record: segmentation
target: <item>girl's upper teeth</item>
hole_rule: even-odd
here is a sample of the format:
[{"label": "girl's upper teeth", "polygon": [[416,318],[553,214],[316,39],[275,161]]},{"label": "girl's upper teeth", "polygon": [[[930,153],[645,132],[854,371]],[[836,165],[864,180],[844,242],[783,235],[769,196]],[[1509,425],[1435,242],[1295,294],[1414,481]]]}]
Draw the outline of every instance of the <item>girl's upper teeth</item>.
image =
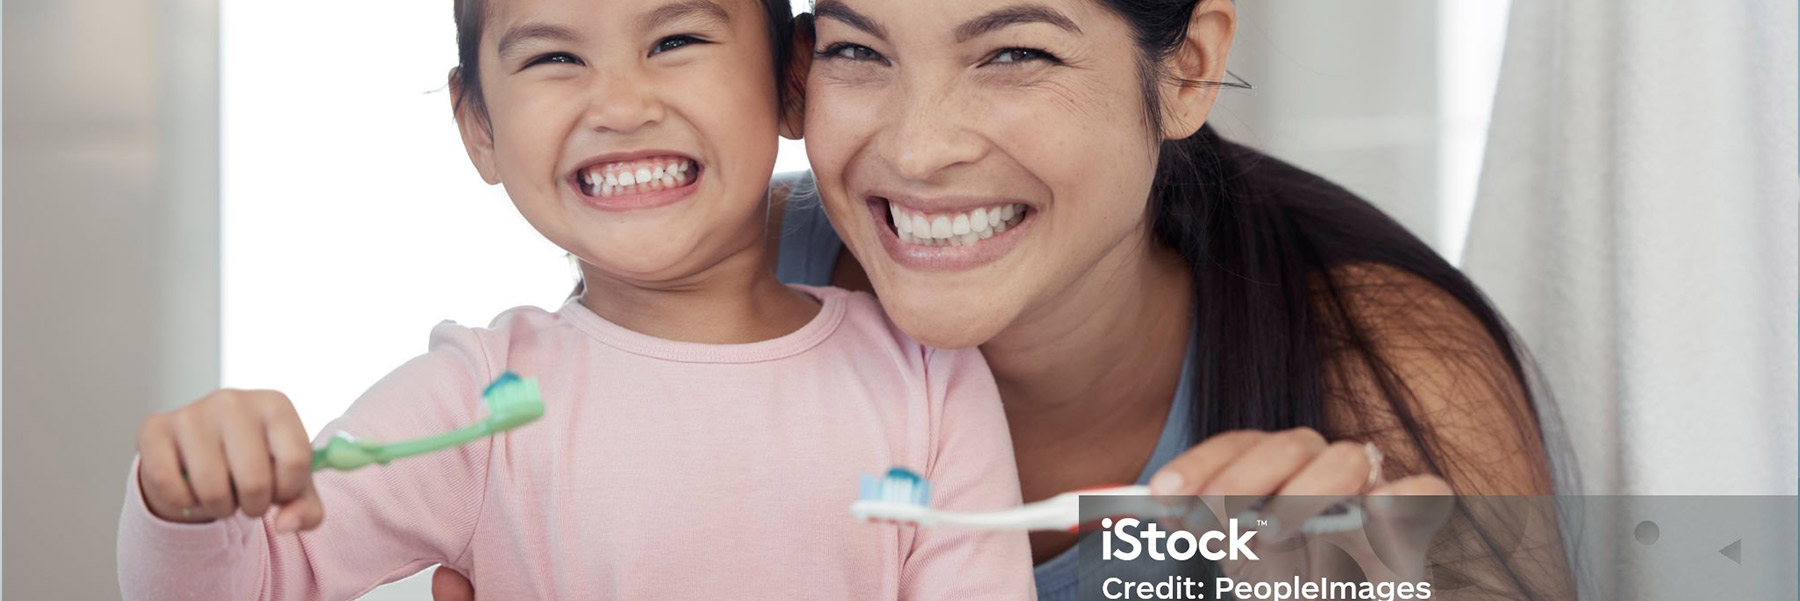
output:
[{"label": "girl's upper teeth", "polygon": [[585,194],[602,197],[650,192],[684,186],[692,182],[694,163],[689,159],[677,157],[660,157],[656,158],[600,164],[583,169],[580,174],[580,184]]},{"label": "girl's upper teeth", "polygon": [[976,208],[970,211],[954,213],[927,214],[904,208],[890,202],[889,206],[895,229],[901,241],[907,243],[934,246],[971,244],[990,237],[1018,224],[1026,210],[1023,204],[1013,203]]}]

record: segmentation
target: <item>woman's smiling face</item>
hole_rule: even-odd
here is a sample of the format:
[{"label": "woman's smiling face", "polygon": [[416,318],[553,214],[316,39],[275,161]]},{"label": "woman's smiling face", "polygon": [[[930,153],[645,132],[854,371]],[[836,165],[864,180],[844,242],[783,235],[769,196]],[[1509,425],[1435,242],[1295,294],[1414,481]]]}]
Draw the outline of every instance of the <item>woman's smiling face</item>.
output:
[{"label": "woman's smiling face", "polygon": [[807,84],[807,150],[830,218],[861,263],[892,318],[908,333],[930,345],[955,348],[982,344],[1022,318],[1042,311],[1083,278],[1103,277],[1149,243],[1145,212],[1161,137],[1152,134],[1146,114],[1139,56],[1127,23],[1093,0],[822,0],[816,4],[816,50]]}]

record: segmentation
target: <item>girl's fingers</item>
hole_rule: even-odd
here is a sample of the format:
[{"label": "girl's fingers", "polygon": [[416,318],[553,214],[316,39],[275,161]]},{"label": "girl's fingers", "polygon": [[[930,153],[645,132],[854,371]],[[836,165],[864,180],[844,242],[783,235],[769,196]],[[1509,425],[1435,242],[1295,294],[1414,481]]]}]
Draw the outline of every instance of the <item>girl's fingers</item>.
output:
[{"label": "girl's fingers", "polygon": [[1272,517],[1278,536],[1287,536],[1298,532],[1298,525],[1336,503],[1345,502],[1346,498],[1360,493],[1367,482],[1370,469],[1369,455],[1361,444],[1350,442],[1337,442],[1326,447],[1283,484],[1260,514]]},{"label": "girl's fingers", "polygon": [[1252,446],[1270,434],[1253,431],[1233,431],[1215,435],[1182,453],[1159,470],[1149,484],[1154,495],[1184,495],[1195,494],[1219,472]]},{"label": "girl's fingers", "polygon": [[265,430],[258,416],[247,412],[231,412],[221,417],[224,427],[221,437],[224,445],[227,463],[231,470],[231,479],[237,506],[249,517],[259,518],[269,509],[273,492],[272,460],[269,443],[265,435]]},{"label": "girl's fingers", "polygon": [[[141,491],[147,506],[153,514],[166,521],[191,522],[199,517],[192,514],[197,504],[183,475],[176,441],[166,419],[154,418],[147,421],[139,435],[138,450],[140,456],[138,477]],[[183,516],[184,508],[190,515]]]},{"label": "girl's fingers", "polygon": [[1202,495],[1263,496],[1273,493],[1305,466],[1327,446],[1324,438],[1316,431],[1304,427],[1265,435],[1210,477],[1200,489]]},{"label": "girl's fingers", "polygon": [[273,461],[274,486],[273,491],[273,503],[284,504],[299,498],[311,485],[311,465],[313,452],[302,422],[291,404],[284,397],[280,397],[280,402],[271,402],[265,405],[264,417],[269,448]]},{"label": "girl's fingers", "polygon": [[279,507],[274,522],[275,531],[283,533],[289,533],[316,528],[322,521],[324,514],[322,503],[315,487],[307,487],[299,497],[292,501]]},{"label": "girl's fingers", "polygon": [[219,519],[230,516],[235,508],[231,487],[230,476],[222,445],[217,428],[192,415],[177,417],[176,436],[181,465],[185,467],[189,490],[199,506],[196,517],[208,519]]}]

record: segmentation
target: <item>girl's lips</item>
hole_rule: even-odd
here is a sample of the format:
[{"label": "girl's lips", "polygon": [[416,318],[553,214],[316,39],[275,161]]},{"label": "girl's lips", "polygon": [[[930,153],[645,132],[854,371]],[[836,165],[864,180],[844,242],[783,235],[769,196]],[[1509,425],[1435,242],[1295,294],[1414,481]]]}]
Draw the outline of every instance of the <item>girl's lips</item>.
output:
[{"label": "girl's lips", "polygon": [[1004,231],[963,246],[929,246],[902,241],[890,221],[890,209],[886,198],[874,197],[867,201],[868,213],[881,244],[890,258],[903,267],[923,271],[963,271],[991,263],[1009,253],[1034,225],[1037,217],[1035,209],[1026,209],[1015,225],[1011,225]]}]

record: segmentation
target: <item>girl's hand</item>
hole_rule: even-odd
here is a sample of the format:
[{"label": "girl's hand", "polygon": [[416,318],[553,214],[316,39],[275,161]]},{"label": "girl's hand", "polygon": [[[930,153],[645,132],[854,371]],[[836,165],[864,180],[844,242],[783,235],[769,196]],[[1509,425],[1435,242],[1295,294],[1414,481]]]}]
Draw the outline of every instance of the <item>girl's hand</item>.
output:
[{"label": "girl's hand", "polygon": [[[1345,568],[1355,570],[1371,581],[1416,581],[1424,577],[1426,548],[1448,517],[1453,501],[1448,483],[1435,476],[1416,476],[1389,483],[1381,478],[1381,454],[1371,445],[1343,441],[1328,443],[1320,433],[1306,427],[1279,432],[1235,431],[1216,435],[1183,453],[1159,471],[1150,484],[1154,495],[1199,495],[1221,523],[1243,515],[1240,507],[1227,512],[1223,497],[1252,497],[1264,499],[1253,508],[1254,518],[1267,522],[1262,528],[1240,522],[1240,527],[1260,530],[1253,547],[1262,560],[1224,567],[1260,578],[1284,578],[1289,575],[1342,577]],[[1325,534],[1301,534],[1299,525],[1329,509],[1339,510],[1359,494],[1365,519],[1361,528]],[[1325,550],[1328,545],[1342,550],[1356,565],[1338,567]]]},{"label": "girl's hand", "polygon": [[200,523],[228,517],[238,510],[251,517],[261,517],[273,507],[279,506],[274,528],[282,533],[315,528],[322,520],[324,510],[311,481],[312,448],[301,421],[288,398],[276,391],[219,390],[185,407],[148,417],[140,428],[137,447],[140,458],[139,481],[145,501],[153,514],[169,522]]}]

